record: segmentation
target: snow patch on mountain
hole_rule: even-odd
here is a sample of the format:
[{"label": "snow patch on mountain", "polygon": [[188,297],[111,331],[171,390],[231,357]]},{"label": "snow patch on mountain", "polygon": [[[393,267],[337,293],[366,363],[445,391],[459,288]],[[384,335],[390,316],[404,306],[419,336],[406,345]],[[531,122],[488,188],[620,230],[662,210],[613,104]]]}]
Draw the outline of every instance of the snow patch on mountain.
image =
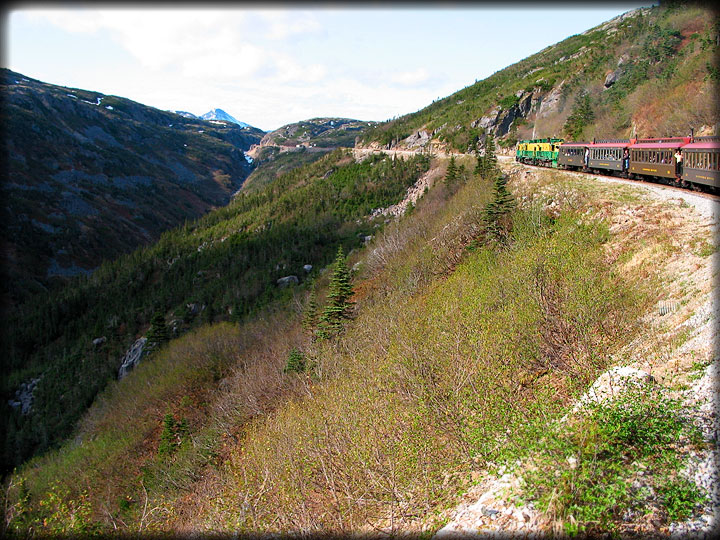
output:
[{"label": "snow patch on mountain", "polygon": [[240,126],[241,127],[250,127],[250,125],[246,123],[239,121],[221,109],[216,108],[200,116],[201,119],[208,120],[213,120],[226,121],[231,122]]},{"label": "snow patch on mountain", "polygon": [[195,115],[189,112],[183,111],[171,111],[177,114],[186,118],[196,119],[199,118]]}]

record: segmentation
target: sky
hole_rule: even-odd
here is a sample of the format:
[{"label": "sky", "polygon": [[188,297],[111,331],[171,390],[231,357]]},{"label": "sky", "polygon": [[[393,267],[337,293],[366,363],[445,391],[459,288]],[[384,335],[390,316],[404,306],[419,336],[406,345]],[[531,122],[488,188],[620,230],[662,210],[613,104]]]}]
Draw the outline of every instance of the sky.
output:
[{"label": "sky", "polygon": [[5,12],[2,66],[47,83],[123,97],[164,110],[180,110],[199,115],[219,107],[239,120],[269,132],[283,125],[316,117],[337,117],[382,121],[420,109],[572,35],[579,34],[618,15],[653,2],[614,2],[542,4],[550,7],[537,8],[535,3],[459,3],[259,4],[182,4],[174,8],[160,4],[65,4],[16,3]]}]

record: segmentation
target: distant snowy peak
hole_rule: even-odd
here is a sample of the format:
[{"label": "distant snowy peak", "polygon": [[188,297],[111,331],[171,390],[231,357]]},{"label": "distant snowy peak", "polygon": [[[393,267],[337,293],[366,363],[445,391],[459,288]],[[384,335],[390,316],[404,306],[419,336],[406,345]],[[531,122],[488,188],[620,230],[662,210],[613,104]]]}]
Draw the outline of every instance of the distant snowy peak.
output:
[{"label": "distant snowy peak", "polygon": [[195,115],[189,112],[183,111],[172,111],[175,112],[177,114],[186,118],[196,119],[199,118]]},{"label": "distant snowy peak", "polygon": [[225,121],[233,123],[238,125],[241,127],[251,127],[249,124],[239,121],[221,109],[215,108],[209,112],[198,117],[205,120],[210,120]]}]

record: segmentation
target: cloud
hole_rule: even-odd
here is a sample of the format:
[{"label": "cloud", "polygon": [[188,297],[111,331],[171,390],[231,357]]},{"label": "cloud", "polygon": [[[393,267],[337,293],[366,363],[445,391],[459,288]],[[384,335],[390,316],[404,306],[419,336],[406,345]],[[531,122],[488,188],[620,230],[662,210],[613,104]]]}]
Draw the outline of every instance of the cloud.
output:
[{"label": "cloud", "polygon": [[413,86],[421,83],[426,82],[430,79],[430,74],[426,69],[421,67],[412,71],[402,71],[392,75],[389,79],[395,83],[404,86]]},{"label": "cloud", "polygon": [[[402,70],[393,70],[378,62],[356,63],[355,52],[328,48],[333,41],[324,41],[332,27],[320,16],[295,10],[187,9],[76,9],[22,10],[23,17],[46,22],[72,33],[84,33],[112,40],[137,62],[125,62],[122,73],[105,74],[105,81],[87,83],[85,87],[123,96],[163,109],[186,110],[200,115],[215,107],[221,107],[240,120],[265,129],[274,129],[283,124],[317,116],[343,116],[367,120],[382,120],[420,108],[445,92],[446,80],[428,67],[409,66]],[[66,68],[82,73],[85,66],[71,67]],[[83,80],[90,81],[97,73],[96,69]]]},{"label": "cloud", "polygon": [[314,15],[310,13],[296,12],[289,13],[289,12],[273,10],[261,10],[256,13],[270,25],[265,33],[265,37],[272,40],[285,40],[292,36],[301,36],[321,33],[323,27]]},{"label": "cloud", "polygon": [[297,60],[277,42],[319,31],[321,26],[314,16],[271,10],[253,12],[247,10],[143,9],[139,10],[117,9],[85,10],[81,9],[35,10],[27,12],[30,19],[42,19],[71,33],[92,33],[105,32],[144,67],[153,70],[175,70],[190,78],[216,77],[222,79],[230,77],[258,77],[266,79],[267,84],[286,84],[316,82],[322,79],[328,70],[320,63],[304,63]]}]

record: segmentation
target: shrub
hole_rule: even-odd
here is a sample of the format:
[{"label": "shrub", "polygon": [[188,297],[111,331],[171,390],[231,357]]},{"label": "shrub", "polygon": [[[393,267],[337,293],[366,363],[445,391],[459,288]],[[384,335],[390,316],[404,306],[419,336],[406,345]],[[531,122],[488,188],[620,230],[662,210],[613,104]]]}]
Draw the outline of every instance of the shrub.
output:
[{"label": "shrub", "polygon": [[293,348],[289,353],[286,365],[283,371],[286,373],[300,373],[304,372],[306,368],[306,364],[305,359],[303,355],[297,348]]},{"label": "shrub", "polygon": [[639,386],[633,386],[615,399],[589,405],[567,424],[558,424],[540,445],[533,469],[524,475],[529,498],[536,501],[540,510],[551,513],[570,535],[582,532],[592,533],[615,529],[626,511],[646,511],[655,502],[647,498],[650,493],[631,489],[633,475],[640,469],[660,496],[659,502],[665,507],[669,522],[687,518],[704,497],[692,482],[678,476],[681,463],[674,456],[672,446],[681,442],[697,443],[702,439],[699,430],[686,420],[681,404],[660,392]]}]

